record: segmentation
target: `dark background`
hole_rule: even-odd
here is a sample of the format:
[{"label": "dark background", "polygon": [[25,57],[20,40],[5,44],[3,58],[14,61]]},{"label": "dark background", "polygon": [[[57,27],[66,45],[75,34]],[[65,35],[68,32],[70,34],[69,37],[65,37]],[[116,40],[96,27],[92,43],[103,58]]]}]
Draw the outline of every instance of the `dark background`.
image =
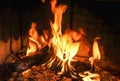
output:
[{"label": "dark background", "polygon": [[[8,35],[11,34],[17,37],[18,37],[17,33],[18,34],[21,36],[28,33],[29,32],[27,32],[30,26],[31,21],[34,21],[34,19],[37,21],[39,21],[39,19],[41,19],[40,21],[41,23],[39,24],[44,24],[39,27],[42,27],[47,26],[49,25],[43,22],[48,22],[49,24],[49,14],[47,15],[44,14],[49,13],[48,9],[47,8],[51,7],[50,6],[50,4],[49,4],[50,0],[45,0],[47,1],[43,4],[41,0],[1,0],[0,3],[0,23],[2,24],[0,33],[0,39],[4,39],[6,40],[8,39]],[[97,31],[104,35],[105,34],[107,34],[108,39],[113,39],[112,42],[116,41],[117,38],[117,42],[116,44],[117,46],[120,38],[119,37],[120,31],[119,33],[120,21],[120,11],[119,13],[120,7],[120,1],[114,0],[116,1],[112,0],[108,1],[109,0],[93,0],[89,1],[79,0],[69,0],[69,3],[68,0],[58,0],[60,4],[61,3],[64,3],[68,5],[70,11],[68,15],[70,15],[70,25],[72,25],[71,23],[74,23],[73,16],[74,14],[73,9],[76,5],[79,9],[83,8],[90,12],[89,14],[93,16],[92,17],[96,19],[91,23],[95,26],[94,22],[97,23],[94,21],[99,21],[97,22],[103,26],[99,27],[101,26],[97,27],[99,28],[95,27],[93,32]],[[91,22],[91,18],[87,23],[84,24]],[[87,16],[85,20],[84,18],[83,20],[87,21]],[[6,36],[6,31],[9,34],[7,35]],[[92,30],[90,27],[88,30]],[[39,15],[40,12],[40,17],[38,17]],[[49,5],[48,7],[45,5]],[[81,11],[80,13],[82,13]],[[88,15],[84,15],[86,16]],[[105,28],[104,26],[105,24]],[[111,38],[109,38],[110,36]],[[89,28],[89,25],[88,26]],[[12,32],[13,31],[15,32]]]},{"label": "dark background", "polygon": [[[95,33],[100,33],[106,39],[110,39],[106,41],[109,41],[110,43],[114,42],[114,46],[117,47],[119,47],[119,40],[120,40],[119,36],[120,32],[119,33],[120,21],[120,11],[119,13],[120,7],[120,1],[114,0],[93,0],[89,1],[81,0],[58,0],[60,4],[61,3],[64,3],[68,5],[69,6],[69,10],[70,12],[65,16],[69,16],[68,19],[71,26],[72,28],[72,24],[71,23],[79,24],[79,20],[79,19],[76,18],[76,21],[73,20],[73,15],[77,13],[79,11],[81,12],[77,14],[79,15],[83,15],[80,17],[84,19],[80,21],[85,21],[84,24],[87,24],[85,25],[81,25],[85,27],[86,25],[86,28],[91,36],[95,37],[94,34]],[[22,37],[24,35],[28,34],[28,32],[30,25],[31,21],[40,21],[40,25],[41,29],[42,27],[44,28],[50,25],[45,23],[45,22],[49,23],[49,15],[50,15],[48,10],[50,10],[50,3],[49,5],[50,0],[45,0],[46,2],[44,3],[43,4],[41,0],[1,0],[0,3],[0,24],[1,22],[0,31],[0,39],[8,40],[9,36],[13,36],[12,35],[17,38],[20,36]],[[84,9],[85,9],[90,12],[86,14],[85,15],[84,11],[86,12]],[[76,13],[72,12],[75,10],[72,9],[76,9]],[[90,17],[89,19],[89,15],[92,15],[91,19]],[[91,26],[94,26],[93,30],[92,30]],[[77,10],[75,7],[77,6],[78,7]],[[97,23],[101,25],[99,25],[97,27]],[[81,9],[83,8],[83,12]],[[8,34],[5,33],[7,32]],[[77,21],[78,23],[76,23]],[[90,30],[92,31],[89,31]]]},{"label": "dark background", "polygon": [[106,24],[110,27],[110,31],[116,34],[120,34],[119,32],[120,26],[119,22],[120,24],[120,15],[119,17],[120,11],[119,12],[120,8],[120,2],[118,1],[114,2],[116,1],[110,1],[112,2],[108,1],[104,0],[106,1],[98,1],[86,2],[88,3],[84,2],[79,4],[81,5],[89,10],[93,16],[99,19],[102,19],[104,24]]},{"label": "dark background", "polygon": [[[120,19],[120,15],[119,17],[120,11],[119,13],[120,7],[120,1],[118,0],[93,0],[89,1],[79,0],[71,0],[72,6],[77,5],[81,8],[83,7],[84,8],[88,9],[90,11],[93,16],[99,19],[103,20],[103,22],[109,26],[110,28],[111,26],[111,31],[117,34],[119,33],[119,31],[120,23],[119,25]],[[39,0],[1,0],[0,3],[0,9],[4,9],[6,7],[10,7],[14,10],[18,12],[26,12],[36,7],[37,6],[42,5],[42,2]],[[49,0],[46,0],[46,2],[49,2]],[[63,1],[67,2],[67,0],[65,0]],[[63,0],[61,0],[59,0],[61,1]]]}]

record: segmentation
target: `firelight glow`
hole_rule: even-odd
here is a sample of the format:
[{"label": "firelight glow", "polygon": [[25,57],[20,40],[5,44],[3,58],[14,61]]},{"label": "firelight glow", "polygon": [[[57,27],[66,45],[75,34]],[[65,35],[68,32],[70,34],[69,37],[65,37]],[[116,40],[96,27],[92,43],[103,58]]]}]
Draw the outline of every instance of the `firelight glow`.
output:
[{"label": "firelight glow", "polygon": [[[52,31],[53,37],[50,41],[50,46],[51,44],[54,50],[54,52],[59,59],[61,60],[60,63],[57,64],[61,64],[62,70],[61,68],[61,72],[58,73],[61,74],[65,72],[63,71],[67,70],[66,66],[68,66],[69,69],[72,69],[72,67],[70,63],[73,59],[73,58],[76,54],[79,48],[80,44],[80,42],[73,42],[73,40],[72,35],[75,34],[75,30],[74,33],[72,30],[70,33],[67,31],[71,31],[70,30],[66,31],[63,35],[62,33],[61,29],[62,30],[61,22],[62,20],[62,15],[65,11],[67,7],[66,5],[62,5],[56,6],[57,1],[56,0],[52,0],[51,3],[51,9],[54,15],[54,23],[50,22]],[[77,36],[77,33],[76,34]]]},{"label": "firelight glow", "polygon": [[[33,53],[37,51],[37,50],[39,46],[40,49],[40,45],[38,41],[38,33],[36,29],[36,23],[32,23],[31,26],[30,30],[29,31],[29,37],[30,35],[29,40],[29,47],[28,45],[26,56],[28,56]],[[37,45],[36,46],[36,44],[37,44]],[[37,47],[37,46],[38,46],[38,47]]]},{"label": "firelight glow", "polygon": [[[99,49],[97,40],[101,38],[100,37],[96,37],[94,40],[93,45],[93,56],[89,58],[89,59],[91,63],[91,71],[94,64],[94,61],[97,60],[101,59],[100,58],[100,50]],[[81,80],[86,81],[100,81],[100,75],[96,73],[91,73],[90,71],[86,71],[82,74],[83,73],[79,73],[79,77],[80,76],[84,78]]]},{"label": "firelight glow", "polygon": [[[36,29],[36,23],[32,23],[31,27],[29,31],[29,45],[27,51],[26,56],[28,56],[32,54],[46,45],[47,45],[51,48],[52,46],[54,53],[55,56],[51,56],[51,59],[47,63],[48,67],[51,67],[52,65],[56,60],[56,58],[59,58],[60,61],[58,61],[57,66],[60,66],[61,68],[60,72],[57,74],[63,74],[63,73],[68,71],[69,70],[73,72],[74,71],[74,67],[71,64],[72,61],[76,61],[72,58],[74,58],[78,51],[80,46],[81,42],[77,40],[83,39],[82,38],[83,33],[84,34],[83,30],[79,29],[78,30],[82,33],[79,33],[73,30],[68,29],[67,28],[63,34],[62,33],[62,23],[61,25],[62,20],[62,16],[65,11],[66,11],[67,7],[66,5],[58,5],[58,6],[56,5],[57,1],[58,0],[51,0],[51,9],[54,15],[54,22],[50,21],[52,36],[52,38],[50,38],[49,42],[46,42],[47,37],[48,39],[48,35],[44,30],[44,35],[39,36]],[[98,48],[98,44],[96,40],[95,39],[93,46],[93,57],[90,58],[91,64],[92,66],[94,61],[96,59],[100,59],[100,53]],[[91,77],[91,75],[89,72],[88,75],[89,73]]]}]

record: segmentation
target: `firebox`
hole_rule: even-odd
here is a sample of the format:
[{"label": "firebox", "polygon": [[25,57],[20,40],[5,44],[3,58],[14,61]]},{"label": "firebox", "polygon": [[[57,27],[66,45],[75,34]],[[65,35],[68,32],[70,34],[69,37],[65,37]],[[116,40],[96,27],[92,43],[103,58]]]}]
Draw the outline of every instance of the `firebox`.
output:
[{"label": "firebox", "polygon": [[[83,8],[86,7],[80,6],[80,2],[75,0],[75,1],[71,0],[67,1],[57,0],[40,0],[42,1],[35,2],[29,1],[31,2],[29,6],[24,3],[22,7],[20,6],[18,2],[14,2],[10,4],[10,7],[2,8],[0,16],[1,25],[0,26],[0,51],[1,49],[0,58],[0,81],[110,81],[120,81],[120,64],[118,63],[119,59],[119,48],[116,46],[118,42],[114,43],[112,39],[115,39],[114,35],[109,35],[107,31],[111,31],[102,23],[97,23],[98,20],[93,17],[87,8]],[[81,1],[81,5],[84,3]]]}]

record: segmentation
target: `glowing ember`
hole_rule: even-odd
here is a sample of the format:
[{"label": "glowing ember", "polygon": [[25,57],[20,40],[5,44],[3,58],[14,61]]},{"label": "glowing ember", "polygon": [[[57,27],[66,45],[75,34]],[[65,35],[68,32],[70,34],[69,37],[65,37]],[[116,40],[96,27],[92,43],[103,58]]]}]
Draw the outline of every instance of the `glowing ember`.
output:
[{"label": "glowing ember", "polygon": [[29,69],[23,72],[22,73],[23,76],[25,77],[29,77],[31,70],[32,69]]}]

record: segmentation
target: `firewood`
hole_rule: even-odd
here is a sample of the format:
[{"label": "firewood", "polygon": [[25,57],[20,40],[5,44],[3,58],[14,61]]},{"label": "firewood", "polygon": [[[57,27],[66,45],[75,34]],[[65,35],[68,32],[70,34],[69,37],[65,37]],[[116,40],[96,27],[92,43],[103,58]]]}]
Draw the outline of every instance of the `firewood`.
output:
[{"label": "firewood", "polygon": [[10,67],[11,67],[13,71],[22,72],[30,68],[35,65],[40,65],[48,61],[50,57],[50,53],[47,51],[49,50],[48,46],[47,46],[43,48],[39,51],[35,52],[35,54],[34,55],[25,57],[10,65]]},{"label": "firewood", "polygon": [[22,72],[26,70],[31,68],[33,66],[37,65],[41,65],[46,62],[50,59],[50,55],[51,55],[49,51],[48,53],[49,47],[47,46],[45,47],[40,50],[36,52],[35,53],[35,54],[31,56],[27,56],[13,63],[9,64],[1,65],[0,67],[3,69],[0,69],[0,79],[3,81],[4,81],[5,78],[5,80],[9,77],[10,77],[13,72],[21,73]]}]

